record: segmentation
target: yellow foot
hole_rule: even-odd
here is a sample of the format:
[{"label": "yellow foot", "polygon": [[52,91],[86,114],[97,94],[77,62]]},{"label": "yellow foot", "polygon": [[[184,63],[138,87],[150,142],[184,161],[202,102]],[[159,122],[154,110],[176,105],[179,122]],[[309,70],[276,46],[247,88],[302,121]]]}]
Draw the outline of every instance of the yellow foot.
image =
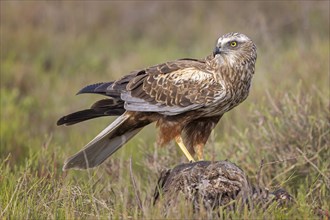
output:
[{"label": "yellow foot", "polygon": [[194,158],[192,156],[187,149],[183,143],[183,141],[181,137],[182,136],[177,136],[175,139],[178,145],[184,154],[190,162],[195,162]]}]

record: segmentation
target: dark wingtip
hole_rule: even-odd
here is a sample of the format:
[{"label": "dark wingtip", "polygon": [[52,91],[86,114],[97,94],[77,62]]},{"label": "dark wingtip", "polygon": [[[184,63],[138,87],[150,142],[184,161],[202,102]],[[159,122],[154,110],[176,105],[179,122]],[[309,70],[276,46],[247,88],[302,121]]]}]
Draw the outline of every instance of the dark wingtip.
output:
[{"label": "dark wingtip", "polygon": [[110,115],[120,115],[120,110],[118,113],[118,109],[111,110],[106,110],[98,111],[94,109],[84,109],[86,110],[77,111],[62,117],[57,121],[57,125],[63,125],[63,124],[67,126],[71,125],[84,121],[95,118]]},{"label": "dark wingtip", "polygon": [[108,83],[101,82],[103,83],[98,83],[90,85],[87,86],[81,89],[76,95],[87,93],[88,93],[105,94],[108,87],[112,84],[114,83],[112,82],[106,82]]},{"label": "dark wingtip", "polygon": [[66,120],[66,116],[62,117],[58,120],[56,124],[58,125],[56,126],[59,126],[65,124]]},{"label": "dark wingtip", "polygon": [[95,93],[95,89],[104,83],[97,83],[95,84],[94,84],[86,86],[76,93],[76,95],[87,93]]}]

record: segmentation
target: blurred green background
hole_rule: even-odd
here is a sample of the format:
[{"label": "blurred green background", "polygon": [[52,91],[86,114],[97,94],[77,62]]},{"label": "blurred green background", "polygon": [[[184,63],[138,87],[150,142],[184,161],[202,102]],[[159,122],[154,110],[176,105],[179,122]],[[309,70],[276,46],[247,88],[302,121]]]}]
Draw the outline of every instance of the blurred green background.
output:
[{"label": "blurred green background", "polygon": [[[89,95],[74,96],[84,85],[114,80],[134,70],[170,60],[187,57],[194,58],[202,58],[211,53],[218,37],[228,32],[241,32],[250,37],[257,45],[258,55],[256,70],[249,98],[242,104],[224,116],[210,140],[205,150],[207,159],[230,159],[252,172],[256,169],[261,158],[274,153],[258,147],[268,138],[260,134],[265,128],[261,119],[279,114],[274,118],[274,125],[292,108],[307,112],[305,116],[326,123],[322,129],[329,139],[328,115],[329,100],[329,1],[258,1],[206,2],[144,1],[140,2],[126,1],[109,2],[105,1],[1,1],[0,25],[1,55],[1,137],[0,160],[9,173],[34,165],[35,172],[40,173],[47,172],[61,174],[60,170],[64,160],[81,148],[110,122],[113,118],[101,118],[69,127],[56,127],[57,118],[73,111],[88,107],[100,97]],[[154,151],[158,151],[165,158],[163,164],[158,156],[160,167],[169,167],[185,160],[174,145],[166,149],[157,149],[154,144],[156,134],[153,125],[146,128],[128,144],[114,155],[110,163],[115,164],[117,160],[126,161],[131,155],[136,172],[143,174],[144,160],[149,160]],[[246,144],[243,142],[250,136],[245,134],[252,128],[258,138]],[[296,111],[287,120],[294,121]],[[301,101],[300,97],[307,97],[308,103]],[[278,105],[283,105],[283,111],[277,111]],[[327,163],[324,167],[325,172],[329,172]],[[293,98],[286,102],[289,93]],[[18,180],[20,174],[12,178]],[[52,168],[46,168],[50,163]],[[301,129],[308,130],[308,126]],[[280,134],[287,135],[286,131]]]},{"label": "blurred green background", "polygon": [[[11,152],[12,156],[19,159],[15,163],[20,162],[30,148],[31,142],[40,147],[42,142],[52,133],[55,137],[52,141],[65,146],[60,149],[69,154],[74,152],[90,139],[109,122],[109,119],[98,119],[68,128],[58,128],[54,125],[59,117],[72,111],[87,107],[99,97],[87,96],[73,96],[79,89],[88,84],[113,80],[134,70],[170,60],[187,57],[201,58],[211,53],[218,37],[227,32],[242,32],[254,40],[258,48],[258,58],[255,76],[249,99],[222,120],[220,127],[225,128],[233,123],[227,117],[237,117],[238,123],[249,123],[247,117],[239,117],[251,104],[263,99],[267,90],[271,95],[279,88],[283,91],[289,91],[296,88],[299,83],[307,93],[319,92],[325,96],[329,95],[329,2],[254,2],[101,2],[77,2],[57,1],[51,2],[29,1],[25,2],[15,1],[3,1],[1,5],[1,157],[5,157]],[[84,139],[78,142],[78,147],[74,139]],[[148,138],[144,135],[137,138]]]}]

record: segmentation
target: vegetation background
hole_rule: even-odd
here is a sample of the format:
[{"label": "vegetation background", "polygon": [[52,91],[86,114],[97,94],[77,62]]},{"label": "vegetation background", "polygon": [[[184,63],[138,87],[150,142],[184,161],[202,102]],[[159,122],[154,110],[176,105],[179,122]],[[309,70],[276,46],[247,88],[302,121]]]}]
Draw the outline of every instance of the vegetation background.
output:
[{"label": "vegetation background", "polygon": [[[218,37],[226,32],[241,32],[252,38],[258,47],[258,59],[250,95],[245,102],[224,116],[206,146],[206,160],[230,160],[242,168],[254,183],[262,159],[264,164],[261,174],[261,185],[273,190],[282,187],[294,196],[296,202],[288,209],[272,207],[266,210],[256,208],[249,211],[221,210],[224,216],[236,218],[312,218],[329,216],[330,194],[329,64],[329,1],[261,1],[203,2],[147,1],[143,2],[71,1],[1,1],[0,25],[1,53],[1,120],[0,177],[0,218],[9,219],[81,218],[85,219],[102,218],[162,218],[162,203],[152,206],[152,196],[160,170],[186,161],[184,157],[174,144],[166,148],[156,148],[155,141],[156,132],[154,126],[147,127],[123,148],[98,168],[86,171],[62,171],[63,161],[82,147],[113,120],[113,118],[101,118],[69,127],[56,127],[56,120],[63,115],[88,106],[100,97],[89,95],[75,96],[76,92],[85,85],[105,81],[111,81],[131,71],[166,61],[184,57],[201,58],[211,53]],[[205,217],[203,213],[193,213],[189,207],[183,206],[171,211],[169,218],[196,218]],[[137,185],[134,190],[130,169]],[[137,201],[136,194],[140,197],[142,208]]]}]

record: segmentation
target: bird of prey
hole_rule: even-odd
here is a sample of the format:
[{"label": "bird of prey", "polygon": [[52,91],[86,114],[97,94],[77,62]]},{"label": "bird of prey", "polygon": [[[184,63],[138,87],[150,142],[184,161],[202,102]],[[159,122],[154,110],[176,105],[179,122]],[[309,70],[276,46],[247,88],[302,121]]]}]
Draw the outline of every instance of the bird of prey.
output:
[{"label": "bird of prey", "polygon": [[195,160],[192,155],[196,153],[199,160],[203,160],[203,149],[211,132],[224,113],[230,110],[246,99],[248,95],[253,74],[255,70],[255,64],[257,56],[255,43],[245,35],[238,33],[228,33],[218,38],[213,53],[203,59],[192,59],[188,58],[167,62],[140,70],[134,71],[118,80],[114,81],[89,85],[80,90],[77,94],[89,93],[105,95],[107,98],[96,102],[88,109],[76,112],[63,117],[58,120],[57,125],[70,125],[94,118],[105,116],[120,116],[109,125],[80,151],[66,160],[63,169],[85,169],[98,166],[134,136],[145,126],[155,121],[159,131],[158,143],[163,146],[174,139],[190,162]]}]

